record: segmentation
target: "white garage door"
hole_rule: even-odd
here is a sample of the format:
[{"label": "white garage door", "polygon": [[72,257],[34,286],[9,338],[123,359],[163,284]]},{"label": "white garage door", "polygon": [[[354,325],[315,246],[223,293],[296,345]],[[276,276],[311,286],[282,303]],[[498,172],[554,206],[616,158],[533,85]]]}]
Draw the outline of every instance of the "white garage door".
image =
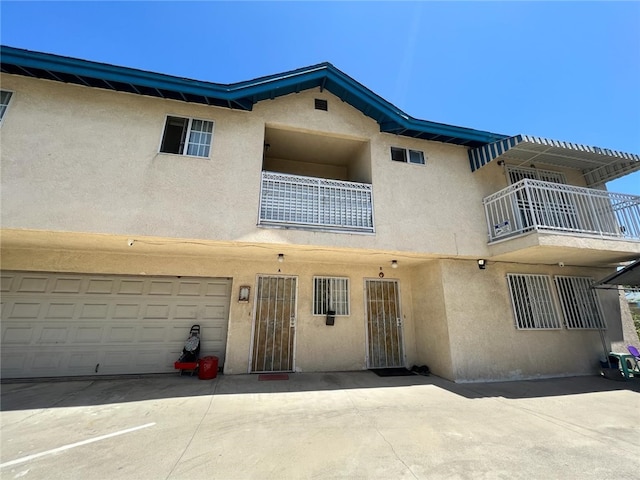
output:
[{"label": "white garage door", "polygon": [[1,272],[1,348],[1,373],[3,378],[158,373],[175,371],[172,365],[179,357],[192,324],[201,325],[201,356],[217,355],[223,365],[230,297],[231,280],[225,278],[147,277],[11,272]]}]

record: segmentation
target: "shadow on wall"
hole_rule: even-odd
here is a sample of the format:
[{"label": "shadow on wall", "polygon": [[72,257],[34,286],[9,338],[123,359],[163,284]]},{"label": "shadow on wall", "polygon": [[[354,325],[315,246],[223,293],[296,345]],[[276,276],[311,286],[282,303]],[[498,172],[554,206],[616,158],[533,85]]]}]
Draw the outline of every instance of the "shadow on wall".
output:
[{"label": "shadow on wall", "polygon": [[26,382],[3,382],[0,400],[0,411],[7,411],[90,406],[202,396],[223,395],[266,394],[288,392],[312,392],[356,389],[409,387],[424,388],[426,397],[432,389],[444,389],[453,394],[470,399],[499,397],[508,398],[529,398],[574,395],[587,393],[628,390],[640,393],[640,378],[622,382],[608,380],[599,376],[572,377],[538,380],[483,383],[457,384],[435,376],[424,376],[380,377],[369,371],[353,372],[288,374],[288,380],[270,381],[259,381],[259,375],[219,375],[215,380],[200,380],[196,377],[161,375],[111,378],[47,379],[37,379]]}]

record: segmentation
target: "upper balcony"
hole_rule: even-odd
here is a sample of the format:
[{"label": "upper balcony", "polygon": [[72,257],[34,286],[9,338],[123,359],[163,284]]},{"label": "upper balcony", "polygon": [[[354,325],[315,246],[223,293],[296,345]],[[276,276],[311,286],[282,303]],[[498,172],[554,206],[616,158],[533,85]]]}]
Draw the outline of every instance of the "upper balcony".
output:
[{"label": "upper balcony", "polygon": [[368,140],[340,137],[326,133],[299,131],[281,126],[266,126],[265,131],[265,148],[262,170],[258,226],[328,231],[339,233],[374,233],[373,198],[371,179],[371,155]]},{"label": "upper balcony", "polygon": [[372,184],[368,184],[264,171],[262,176],[258,225],[288,228],[315,229],[330,231],[356,233],[374,233]]},{"label": "upper balcony", "polygon": [[[490,245],[503,244],[491,250],[494,254],[503,256],[505,260],[515,260],[518,249],[520,254],[540,262],[540,251],[534,253],[532,249],[539,247],[555,247],[555,251],[547,249],[547,253],[562,255],[575,255],[581,250],[583,256],[589,255],[595,261],[616,261],[620,258],[637,255],[640,248],[640,211],[640,196],[624,194],[530,179],[523,179],[485,198],[484,202]],[[550,235],[565,235],[563,240],[542,241],[540,234],[533,241],[525,241],[521,238],[532,233]],[[585,240],[577,242],[569,237],[580,237]],[[590,243],[588,239],[603,240]]]}]

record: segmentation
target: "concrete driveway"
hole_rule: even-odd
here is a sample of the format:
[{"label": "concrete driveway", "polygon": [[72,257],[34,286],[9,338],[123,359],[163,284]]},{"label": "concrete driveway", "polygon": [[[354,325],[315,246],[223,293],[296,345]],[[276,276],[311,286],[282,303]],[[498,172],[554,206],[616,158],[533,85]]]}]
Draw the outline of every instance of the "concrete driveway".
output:
[{"label": "concrete driveway", "polygon": [[640,380],[620,382],[591,377],[500,383],[458,385],[433,376],[381,377],[365,372],[290,375],[288,380],[260,381],[257,375],[221,376],[214,380],[174,376],[2,384],[0,478],[45,479],[300,479],[313,478],[386,479],[519,479],[636,479],[640,468]]}]

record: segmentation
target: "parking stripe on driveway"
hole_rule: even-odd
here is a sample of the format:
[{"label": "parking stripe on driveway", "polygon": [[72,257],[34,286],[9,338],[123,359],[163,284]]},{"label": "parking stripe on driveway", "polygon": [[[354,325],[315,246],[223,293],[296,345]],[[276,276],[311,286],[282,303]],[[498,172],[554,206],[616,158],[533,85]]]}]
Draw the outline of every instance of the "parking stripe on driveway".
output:
[{"label": "parking stripe on driveway", "polygon": [[142,429],[150,427],[155,425],[155,422],[115,432],[90,439],[59,447],[54,449],[24,457],[0,464],[0,468],[6,467],[26,462],[37,458],[71,449],[77,447],[96,442],[117,436],[133,432]]}]

